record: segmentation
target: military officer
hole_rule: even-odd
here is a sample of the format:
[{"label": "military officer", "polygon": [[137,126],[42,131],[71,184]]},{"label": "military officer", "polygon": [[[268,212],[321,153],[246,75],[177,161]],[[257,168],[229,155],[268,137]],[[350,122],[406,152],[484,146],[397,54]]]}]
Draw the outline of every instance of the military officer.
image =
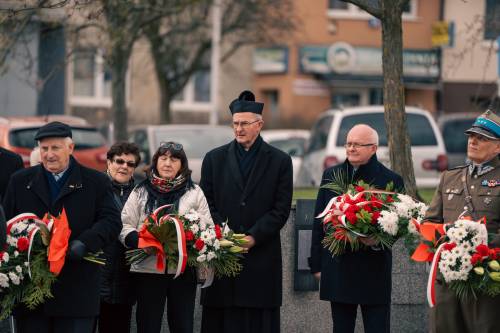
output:
[{"label": "military officer", "polygon": [[[488,233],[494,234],[489,246],[500,247],[500,117],[488,110],[476,119],[472,127],[464,132],[468,137],[467,154],[470,164],[449,170],[443,173],[438,187],[426,215],[425,220],[440,223],[453,222],[461,216],[470,216],[474,219],[486,218]],[[498,331],[498,310],[500,306],[500,297],[478,296],[477,300],[459,300],[453,292],[448,289],[438,277],[436,285],[436,305],[431,310],[430,332],[473,332],[477,333]]]}]

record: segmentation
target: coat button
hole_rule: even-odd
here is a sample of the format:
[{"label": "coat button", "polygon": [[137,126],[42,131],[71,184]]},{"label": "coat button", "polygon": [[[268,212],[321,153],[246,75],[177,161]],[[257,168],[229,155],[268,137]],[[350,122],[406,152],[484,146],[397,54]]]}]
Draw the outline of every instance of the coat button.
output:
[{"label": "coat button", "polygon": [[467,210],[469,208],[466,206],[464,206],[464,210]]},{"label": "coat button", "polygon": [[471,189],[474,189],[474,185],[471,185]]},{"label": "coat button", "polygon": [[241,206],[246,206],[246,202],[242,201],[244,202],[241,202]]}]

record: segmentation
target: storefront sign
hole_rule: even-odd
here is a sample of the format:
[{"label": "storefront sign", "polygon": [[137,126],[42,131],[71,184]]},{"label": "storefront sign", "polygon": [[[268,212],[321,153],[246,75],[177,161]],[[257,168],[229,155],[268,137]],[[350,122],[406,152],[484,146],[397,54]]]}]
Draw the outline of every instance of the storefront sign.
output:
[{"label": "storefront sign", "polygon": [[[351,77],[352,79],[381,78],[383,74],[382,67],[382,51],[380,48],[356,47],[343,42],[341,43],[336,43],[330,46],[305,46],[299,49],[300,70],[304,73],[330,75],[334,77],[338,75],[346,78]],[[403,50],[403,73],[405,81],[436,82],[439,77],[438,53],[434,50]]]}]

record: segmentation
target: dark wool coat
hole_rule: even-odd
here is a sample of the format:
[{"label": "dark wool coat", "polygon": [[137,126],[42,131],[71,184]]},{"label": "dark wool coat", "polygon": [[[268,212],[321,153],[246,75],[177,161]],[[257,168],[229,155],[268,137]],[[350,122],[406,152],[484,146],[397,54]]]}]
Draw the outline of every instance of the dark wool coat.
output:
[{"label": "dark wool coat", "polygon": [[12,174],[18,170],[22,169],[24,167],[22,159],[19,155],[4,148],[0,147],[0,171],[1,169],[0,176],[0,202],[3,200],[7,186]]},{"label": "dark wool coat", "polygon": [[[311,248],[310,268],[312,273],[321,272],[320,295],[322,300],[353,304],[389,304],[391,300],[391,288],[392,254],[390,250],[377,250],[369,248],[354,252],[348,251],[341,256],[333,257],[329,251],[320,244],[324,237],[324,232],[321,219],[315,219],[313,228]],[[340,171],[346,173],[350,183],[355,183],[361,180],[383,190],[389,182],[393,182],[395,189],[403,189],[404,185],[401,177],[387,168],[377,160],[374,154],[367,164],[360,166],[355,172],[352,166],[347,160],[343,163],[325,170],[322,177],[321,185],[331,182]],[[328,189],[320,188],[316,201],[315,216],[317,216],[324,210],[330,199],[339,194]]]},{"label": "dark wool coat", "polygon": [[280,231],[286,222],[290,212],[292,195],[292,169],[291,158],[283,152],[263,142],[259,150],[252,170],[245,186],[241,174],[235,152],[236,140],[228,144],[215,149],[208,153],[203,161],[200,185],[206,196],[214,222],[219,223],[227,221],[231,229],[238,233],[244,233],[254,236],[256,243],[242,261],[243,269],[237,277],[231,278],[216,279],[211,287],[206,288],[202,294],[202,304],[206,306],[223,307],[236,306],[240,307],[265,308],[281,306],[282,290],[282,268]]},{"label": "dark wool coat", "polygon": [[[72,158],[73,167],[68,170],[69,176],[56,200],[51,204],[47,179],[42,165],[35,166],[16,173],[9,184],[4,201],[4,207],[7,220],[21,213],[31,212],[42,218],[47,211],[56,216],[65,208],[71,232],[70,241],[78,239],[84,243],[89,252],[96,252],[116,240],[121,229],[120,214],[113,200],[111,186],[108,177],[100,172],[82,166]],[[82,260],[76,262],[67,260],[52,290],[54,298],[50,299],[42,306],[46,315],[53,316],[88,317],[97,315],[99,311],[99,298],[101,269],[99,265]]]},{"label": "dark wool coat", "polygon": [[[119,240],[117,240],[103,249],[106,264],[103,268],[101,282],[101,300],[110,304],[133,304],[135,300],[130,274],[130,265],[126,265],[125,253],[126,249]],[[132,179],[128,184],[122,185],[112,182],[114,201],[120,213],[134,187],[134,182]]]}]

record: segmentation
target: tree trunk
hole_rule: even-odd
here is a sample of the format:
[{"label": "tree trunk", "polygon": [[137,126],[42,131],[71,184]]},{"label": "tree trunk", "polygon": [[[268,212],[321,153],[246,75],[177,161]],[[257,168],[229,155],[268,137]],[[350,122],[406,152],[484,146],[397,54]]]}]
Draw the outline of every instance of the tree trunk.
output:
[{"label": "tree trunk", "polygon": [[111,58],[110,66],[112,74],[112,101],[113,117],[115,129],[115,141],[124,141],[128,140],[127,125],[126,93],[126,76],[128,65],[129,54],[126,52],[121,52],[116,49],[112,52],[117,52]]},{"label": "tree trunk", "polygon": [[384,86],[384,96],[385,118],[386,127],[388,135],[388,144],[392,169],[403,177],[406,193],[416,198],[417,193],[413,166],[411,154],[411,148],[407,125],[405,107],[402,58],[402,9],[396,4],[400,1],[386,0],[381,2],[383,14],[381,22],[382,24],[382,35]]},{"label": "tree trunk", "polygon": [[160,77],[161,73],[157,71],[157,75],[160,89],[160,122],[163,124],[168,124],[172,121],[171,117],[171,113],[170,104],[172,99],[169,93],[168,94],[169,88],[168,83],[166,78]]}]

